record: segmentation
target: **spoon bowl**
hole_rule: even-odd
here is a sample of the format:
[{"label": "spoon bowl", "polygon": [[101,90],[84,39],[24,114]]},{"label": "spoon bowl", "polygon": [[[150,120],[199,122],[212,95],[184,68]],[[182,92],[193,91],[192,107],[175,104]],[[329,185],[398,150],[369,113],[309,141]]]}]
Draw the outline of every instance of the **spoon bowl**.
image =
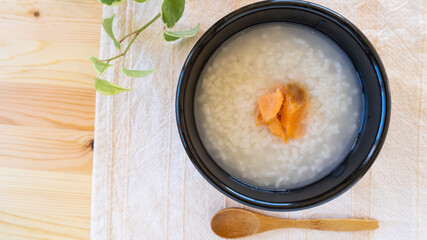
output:
[{"label": "spoon bowl", "polygon": [[215,214],[211,221],[211,227],[214,232],[219,236],[229,238],[236,238],[248,236],[257,233],[259,227],[259,223],[257,217],[251,212],[243,209],[233,208],[227,208],[229,209],[224,209]]}]

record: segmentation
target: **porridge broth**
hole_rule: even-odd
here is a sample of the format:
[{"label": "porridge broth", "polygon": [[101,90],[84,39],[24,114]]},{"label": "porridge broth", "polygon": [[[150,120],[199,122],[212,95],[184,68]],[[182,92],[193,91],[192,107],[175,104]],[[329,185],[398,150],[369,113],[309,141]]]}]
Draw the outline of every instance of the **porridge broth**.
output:
[{"label": "porridge broth", "polygon": [[[312,183],[327,175],[341,162],[355,141],[360,126],[362,98],[361,87],[355,70],[349,58],[336,43],[321,33],[299,25],[284,23],[270,23],[255,26],[236,34],[220,46],[210,58],[201,74],[196,90],[194,107],[197,130],[204,146],[216,163],[233,176],[253,186],[272,189],[296,188]],[[305,88],[307,96],[306,116],[303,121],[305,133],[300,139],[292,139],[286,144],[279,138],[272,135],[264,125],[256,126],[254,119],[258,97],[267,92],[271,92],[277,84],[285,85],[289,83],[297,83]]]}]

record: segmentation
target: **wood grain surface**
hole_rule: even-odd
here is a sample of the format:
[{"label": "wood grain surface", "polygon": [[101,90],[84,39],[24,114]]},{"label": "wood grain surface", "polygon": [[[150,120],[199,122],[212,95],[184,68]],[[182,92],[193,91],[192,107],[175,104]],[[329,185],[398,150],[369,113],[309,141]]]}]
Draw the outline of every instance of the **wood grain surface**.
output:
[{"label": "wood grain surface", "polygon": [[18,0],[14,1],[0,0],[0,88],[0,166],[0,239],[89,239],[93,131],[94,127],[95,93],[92,86],[94,73],[88,60],[88,55],[98,56],[102,5],[95,0],[36,0],[30,1]]}]

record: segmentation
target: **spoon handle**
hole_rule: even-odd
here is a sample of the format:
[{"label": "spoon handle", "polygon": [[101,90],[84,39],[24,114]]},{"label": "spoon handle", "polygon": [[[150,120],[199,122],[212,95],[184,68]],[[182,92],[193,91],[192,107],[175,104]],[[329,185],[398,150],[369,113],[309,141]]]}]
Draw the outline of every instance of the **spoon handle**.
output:
[{"label": "spoon handle", "polygon": [[378,221],[374,220],[362,219],[303,219],[299,220],[289,219],[280,219],[268,217],[264,218],[259,218],[261,224],[260,225],[259,232],[261,232],[281,228],[295,228],[312,229],[326,231],[354,231],[373,230],[378,228]]},{"label": "spoon handle", "polygon": [[314,229],[318,230],[329,231],[356,231],[369,230],[373,230],[378,228],[378,223],[376,220],[356,219],[306,219],[302,220],[295,220],[295,227],[300,228]]}]

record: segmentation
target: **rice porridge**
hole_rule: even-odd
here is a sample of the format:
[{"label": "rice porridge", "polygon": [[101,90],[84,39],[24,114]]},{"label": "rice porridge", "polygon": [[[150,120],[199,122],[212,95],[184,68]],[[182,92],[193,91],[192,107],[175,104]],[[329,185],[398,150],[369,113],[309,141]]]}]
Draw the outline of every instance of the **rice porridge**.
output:
[{"label": "rice porridge", "polygon": [[[327,175],[340,163],[356,140],[361,118],[362,93],[356,72],[349,58],[335,42],[319,32],[295,24],[281,23],[268,23],[247,29],[235,35],[220,46],[211,57],[202,71],[196,90],[194,107],[197,130],[204,146],[212,158],[228,173],[244,182],[254,186],[273,189],[296,188],[312,183]],[[286,85],[291,83],[296,83],[304,87],[307,96],[306,113],[302,122],[305,127],[304,135],[297,139],[291,139],[286,143],[272,134],[265,125],[258,126],[254,123],[258,97],[273,90],[277,84]]]}]

